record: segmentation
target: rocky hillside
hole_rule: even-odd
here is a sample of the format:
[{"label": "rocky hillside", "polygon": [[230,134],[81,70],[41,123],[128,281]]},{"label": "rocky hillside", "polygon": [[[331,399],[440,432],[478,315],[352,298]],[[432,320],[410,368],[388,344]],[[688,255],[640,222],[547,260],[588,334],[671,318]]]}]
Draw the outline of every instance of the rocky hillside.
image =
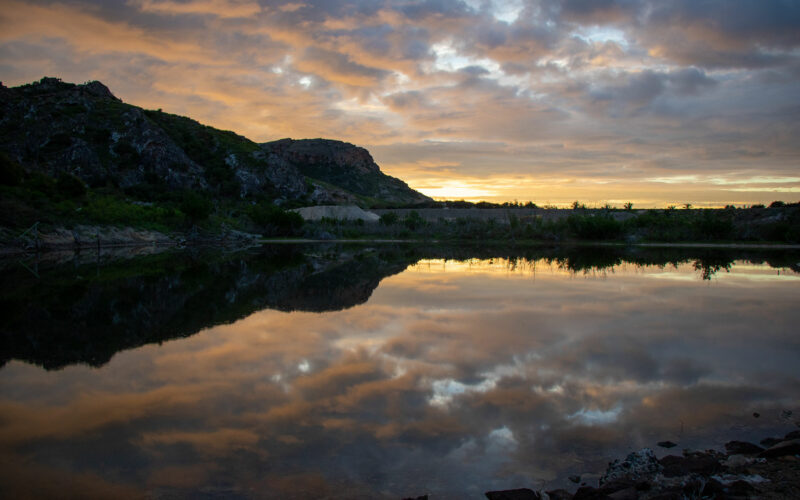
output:
[{"label": "rocky hillside", "polygon": [[190,190],[205,192],[212,198],[249,198],[282,202],[290,201],[297,205],[348,203],[406,204],[429,200],[399,180],[383,174],[366,150],[343,142],[322,140],[293,141],[286,140],[260,145],[234,133],[208,127],[188,118],[126,104],[114,96],[106,86],[96,81],[80,85],[63,82],[55,78],[44,78],[38,82],[13,88],[0,87],[0,151],[27,170],[55,177],[71,173],[91,187],[114,187],[131,196]]},{"label": "rocky hillside", "polygon": [[412,204],[432,201],[429,198],[409,188],[407,184],[399,179],[383,174],[367,150],[341,141],[321,139],[311,139],[301,140],[284,139],[260,145],[265,154],[277,156],[299,171],[308,178],[338,187],[342,190],[370,200],[372,205],[387,201],[393,204]]}]

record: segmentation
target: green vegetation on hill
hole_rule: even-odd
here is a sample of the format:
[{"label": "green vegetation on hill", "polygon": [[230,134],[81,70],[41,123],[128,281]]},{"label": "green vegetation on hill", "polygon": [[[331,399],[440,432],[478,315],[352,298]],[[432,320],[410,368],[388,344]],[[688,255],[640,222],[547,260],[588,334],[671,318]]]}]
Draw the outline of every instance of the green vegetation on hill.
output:
[{"label": "green vegetation on hill", "polygon": [[[219,130],[199,123],[189,118],[160,111],[144,110],[145,116],[166,132],[175,143],[196,163],[203,166],[205,179],[216,194],[227,197],[237,197],[242,189],[231,165],[226,161],[231,155],[251,168],[264,168],[252,155],[259,150],[259,145],[231,131]],[[273,191],[267,194],[275,196],[279,194]]]},{"label": "green vegetation on hill", "polygon": [[260,202],[231,199],[214,200],[208,196],[189,190],[154,193],[139,197],[113,187],[90,188],[78,178],[67,173],[55,178],[39,173],[27,173],[6,155],[0,153],[0,226],[19,233],[38,222],[42,230],[59,225],[70,227],[80,224],[124,226],[160,231],[166,233],[187,231],[193,227],[212,232],[224,227],[274,236],[294,236],[299,234],[304,222],[296,213],[288,212],[266,200]]},{"label": "green vegetation on hill", "polygon": [[[218,130],[191,119],[157,110],[145,110],[118,100],[100,81],[77,85],[54,78],[44,78],[38,82],[13,88],[0,87],[0,182],[3,192],[1,225],[14,228],[37,222],[67,225],[88,222],[124,224],[172,229],[178,229],[184,219],[213,226],[223,224],[240,228],[265,227],[251,219],[253,205],[272,205],[284,207],[345,203],[391,205],[395,201],[428,200],[398,180],[383,174],[365,150],[347,143],[320,139],[283,142],[296,145],[299,151],[258,144],[231,131]],[[335,179],[319,170],[320,183],[301,170],[317,171],[319,165],[335,167]]]}]

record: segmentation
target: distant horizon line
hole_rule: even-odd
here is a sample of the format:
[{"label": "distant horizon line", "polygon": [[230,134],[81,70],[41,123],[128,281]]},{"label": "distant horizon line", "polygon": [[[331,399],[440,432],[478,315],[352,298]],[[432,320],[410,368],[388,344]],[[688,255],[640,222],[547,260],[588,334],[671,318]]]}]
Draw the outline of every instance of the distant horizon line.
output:
[{"label": "distant horizon line", "polygon": [[[800,204],[800,200],[796,201],[774,200],[769,203],[750,203],[732,202],[728,203],[710,202],[686,202],[661,204],[657,203],[649,204],[638,204],[632,201],[627,201],[622,203],[602,201],[590,201],[584,202],[577,200],[566,202],[547,202],[541,203],[531,200],[508,200],[504,199],[496,201],[484,198],[462,198],[456,199],[431,196],[427,194],[437,203],[456,203],[463,202],[475,204],[484,203],[494,205],[502,205],[509,208],[554,209],[573,209],[577,208],[593,210],[606,209],[625,210],[625,203],[632,203],[631,209],[635,210],[640,209],[723,209],[729,207],[740,209],[757,208],[762,207],[766,208],[774,204],[788,205]],[[524,206],[532,202],[534,207]],[[424,195],[424,190],[416,189]],[[579,206],[575,207],[576,202]]]}]

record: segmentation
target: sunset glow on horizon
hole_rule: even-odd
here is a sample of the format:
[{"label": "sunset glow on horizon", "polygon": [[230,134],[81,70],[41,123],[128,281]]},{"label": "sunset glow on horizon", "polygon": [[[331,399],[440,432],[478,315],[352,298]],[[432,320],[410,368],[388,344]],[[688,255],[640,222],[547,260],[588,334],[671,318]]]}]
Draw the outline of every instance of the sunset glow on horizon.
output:
[{"label": "sunset glow on horizon", "polygon": [[182,115],[263,142],[287,137],[339,139],[367,148],[384,172],[437,199],[535,202],[539,205],[566,206],[577,200],[590,206],[633,204],[637,207],[745,205],[800,200],[800,3],[780,1],[540,0],[342,0],[314,1],[230,0],[7,0],[0,15],[0,79],[5,86],[17,86],[51,76],[78,83],[98,79],[126,103]]}]

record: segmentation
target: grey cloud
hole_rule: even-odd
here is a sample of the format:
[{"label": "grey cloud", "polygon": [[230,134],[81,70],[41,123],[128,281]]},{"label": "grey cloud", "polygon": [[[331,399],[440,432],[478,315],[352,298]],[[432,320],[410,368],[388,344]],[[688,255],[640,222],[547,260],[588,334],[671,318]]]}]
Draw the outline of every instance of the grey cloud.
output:
[{"label": "grey cloud", "polygon": [[419,91],[410,91],[408,92],[404,92],[392,94],[386,97],[385,99],[391,107],[398,110],[413,109],[418,109],[424,106],[427,102],[423,93]]},{"label": "grey cloud", "polygon": [[689,68],[672,72],[667,76],[667,80],[676,93],[687,95],[694,95],[707,88],[715,86],[718,82],[714,79],[710,78],[702,71],[695,68]]},{"label": "grey cloud", "polygon": [[504,73],[511,75],[523,75],[530,72],[530,67],[525,65],[511,62],[506,62],[502,64],[501,68]]},{"label": "grey cloud", "polygon": [[665,55],[679,64],[694,65],[711,69],[726,68],[734,68],[757,69],[780,66],[797,61],[795,55],[767,53],[756,48],[750,50],[732,51],[708,49],[702,42],[696,42],[690,39],[684,39],[679,41],[663,41],[661,46],[666,47]]},{"label": "grey cloud", "polygon": [[[282,21],[305,22],[321,22],[328,18],[341,18],[349,16],[373,16],[383,7],[385,3],[369,0],[258,0],[261,5],[270,9],[272,15],[278,16]],[[297,8],[289,10],[283,9],[285,5],[291,3],[296,4]]]},{"label": "grey cloud", "polygon": [[695,68],[688,68],[665,73],[648,70],[618,78],[616,82],[589,90],[589,95],[594,105],[601,104],[611,116],[617,116],[625,114],[633,114],[643,111],[648,108],[652,111],[665,110],[654,106],[654,102],[662,96],[668,95],[674,97],[696,95],[709,88],[714,87],[717,83],[714,79],[710,78],[702,71]]},{"label": "grey cloud", "polygon": [[310,72],[326,80],[339,81],[346,84],[353,84],[359,86],[377,85],[380,79],[388,75],[387,71],[376,68],[372,68],[352,61],[347,55],[340,53],[314,47],[309,47],[304,52],[301,59],[295,64],[302,71]]},{"label": "grey cloud", "polygon": [[404,14],[411,20],[420,20],[426,18],[440,16],[444,16],[451,18],[470,16],[471,13],[463,2],[448,0],[410,0],[401,2],[397,9]]},{"label": "grey cloud", "polygon": [[396,29],[388,24],[380,24],[382,25],[362,27],[352,30],[340,31],[336,30],[329,33],[330,38],[335,38],[341,35],[354,40],[361,44],[371,52],[385,52],[391,50],[391,44],[388,38]]},{"label": "grey cloud", "polygon": [[595,90],[590,91],[590,96],[595,103],[606,103],[610,113],[614,115],[632,113],[639,111],[648,105],[665,90],[664,75],[649,70],[631,76],[620,85],[605,86]]},{"label": "grey cloud", "polygon": [[401,51],[402,56],[406,58],[417,60],[425,58],[429,55],[429,44],[421,39],[427,38],[427,32],[421,29],[413,29],[408,34],[408,38],[403,45]]},{"label": "grey cloud", "polygon": [[681,0],[670,2],[653,1],[645,23],[659,25],[669,25],[679,29],[688,25],[702,28],[709,33],[715,33],[723,38],[723,43],[734,45],[751,42],[782,47],[793,47],[800,44],[800,3],[795,1],[775,0],[742,0],[734,2],[723,0],[715,0],[700,2],[689,0]]},{"label": "grey cloud", "polygon": [[780,85],[791,84],[800,81],[800,60],[796,60],[789,64],[783,68],[776,68],[763,71],[758,74],[758,80],[762,83],[769,85]]},{"label": "grey cloud", "polygon": [[490,72],[485,68],[481,66],[476,65],[472,65],[460,69],[459,71],[466,74],[473,76],[478,76],[490,74]]},{"label": "grey cloud", "polygon": [[[797,57],[785,52],[800,45],[800,4],[796,2],[751,0],[732,2],[722,0],[702,2],[682,0],[674,2],[652,2],[648,15],[640,19],[636,31],[645,44],[656,45],[667,56],[683,64],[692,64],[708,67],[730,67],[753,68],[782,65]],[[783,49],[783,53],[765,49]]]},{"label": "grey cloud", "polygon": [[475,30],[472,30],[471,36],[476,43],[484,47],[493,48],[507,43],[509,34],[507,29],[503,23],[485,22],[477,26]]},{"label": "grey cloud", "polygon": [[690,358],[676,358],[668,361],[661,366],[660,376],[667,380],[686,386],[697,383],[701,377],[711,374],[711,369],[706,365],[701,364]]},{"label": "grey cloud", "polygon": [[553,27],[548,27],[547,25],[535,24],[528,25],[516,25],[511,28],[509,42],[515,44],[524,43],[532,43],[538,46],[551,47],[563,36]]},{"label": "grey cloud", "polygon": [[598,24],[612,22],[620,22],[634,15],[639,6],[637,1],[613,0],[564,0],[561,4],[561,14],[565,19],[591,24]]}]

